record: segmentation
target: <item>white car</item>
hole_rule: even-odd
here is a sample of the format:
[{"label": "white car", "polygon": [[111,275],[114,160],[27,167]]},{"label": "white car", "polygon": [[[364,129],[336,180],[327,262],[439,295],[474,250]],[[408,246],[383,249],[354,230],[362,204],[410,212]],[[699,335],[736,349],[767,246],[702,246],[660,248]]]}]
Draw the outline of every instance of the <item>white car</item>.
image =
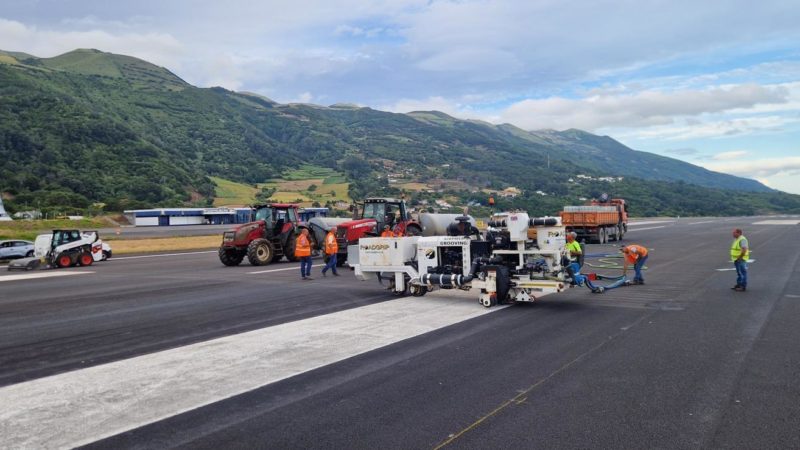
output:
[{"label": "white car", "polygon": [[3,241],[0,241],[0,259],[14,259],[34,256],[34,243],[29,241],[21,240],[7,240]]}]

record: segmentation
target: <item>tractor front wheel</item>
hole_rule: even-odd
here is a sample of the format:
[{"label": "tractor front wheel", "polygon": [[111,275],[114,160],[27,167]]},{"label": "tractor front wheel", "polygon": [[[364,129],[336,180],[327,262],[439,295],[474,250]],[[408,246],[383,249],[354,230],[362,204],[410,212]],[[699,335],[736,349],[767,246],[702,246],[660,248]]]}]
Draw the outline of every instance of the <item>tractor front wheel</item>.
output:
[{"label": "tractor front wheel", "polygon": [[226,266],[237,266],[241,263],[246,253],[235,248],[230,248],[220,247],[218,251],[218,255],[221,262]]},{"label": "tractor front wheel", "polygon": [[255,266],[259,266],[266,265],[271,263],[275,254],[274,248],[270,242],[265,239],[256,239],[249,244],[247,250],[247,256],[250,263]]},{"label": "tractor front wheel", "polygon": [[422,232],[421,228],[417,225],[413,224],[406,227],[406,233],[404,233],[408,236],[419,236],[423,233]]}]

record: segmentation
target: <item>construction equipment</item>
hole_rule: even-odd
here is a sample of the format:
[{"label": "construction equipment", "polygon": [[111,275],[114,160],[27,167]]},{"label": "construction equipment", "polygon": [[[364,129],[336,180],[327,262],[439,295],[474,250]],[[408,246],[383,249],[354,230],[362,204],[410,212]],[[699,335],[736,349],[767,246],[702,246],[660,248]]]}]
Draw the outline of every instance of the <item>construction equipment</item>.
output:
[{"label": "construction equipment", "polygon": [[[525,212],[496,213],[489,221],[485,238],[478,239],[462,236],[418,236],[395,238],[363,237],[358,244],[348,248],[348,256],[357,278],[386,280],[389,288],[397,295],[409,294],[419,296],[435,289],[479,290],[479,303],[486,307],[501,303],[534,301],[537,297],[567,289],[573,281],[571,268],[565,258],[565,230],[558,218],[530,218]],[[528,240],[528,229],[537,226],[537,240]]]},{"label": "construction equipment", "polygon": [[89,266],[96,262],[104,259],[103,250],[103,244],[96,231],[62,230],[53,230],[52,234],[45,234],[37,236],[34,246],[34,257],[15,260],[9,264],[8,270],[31,270],[41,268],[64,268],[78,265],[83,266]]},{"label": "construction equipment", "polygon": [[[296,236],[302,228],[308,228],[299,221],[297,204],[270,203],[254,207],[254,221],[238,226],[231,230],[223,232],[223,239],[218,251],[220,261],[227,266],[238,266],[246,256],[249,262],[255,266],[266,265],[279,260],[284,256],[290,261],[296,261],[294,254],[296,242]],[[317,243],[312,241],[312,247],[318,247]]]},{"label": "construction equipment", "polygon": [[337,225],[337,240],[339,247],[339,253],[337,259],[339,265],[343,265],[347,258],[347,246],[357,244],[361,238],[367,236],[375,236],[388,224],[395,234],[407,236],[419,236],[422,232],[422,228],[418,221],[412,219],[404,200],[389,198],[367,198],[361,205],[361,213],[360,218],[344,222]]},{"label": "construction equipment", "polygon": [[589,240],[602,244],[612,241],[618,241],[622,239],[627,230],[628,217],[627,212],[627,205],[624,199],[617,198],[611,199],[607,194],[603,194],[600,198],[591,200],[584,206],[566,206],[560,214],[561,220],[567,231],[573,231],[578,235],[578,239],[584,241]]}]

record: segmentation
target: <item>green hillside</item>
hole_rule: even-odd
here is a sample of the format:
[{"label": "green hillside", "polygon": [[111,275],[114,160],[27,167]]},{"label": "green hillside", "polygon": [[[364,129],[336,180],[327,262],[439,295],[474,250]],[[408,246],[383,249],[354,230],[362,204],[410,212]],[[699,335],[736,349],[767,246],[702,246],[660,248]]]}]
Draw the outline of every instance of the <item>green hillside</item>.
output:
[{"label": "green hillside", "polygon": [[[212,204],[218,195],[212,177],[249,186],[287,179],[287,174],[313,167],[320,173],[299,175],[337,186],[318,186],[319,192],[287,191],[301,194],[306,202],[321,202],[346,199],[342,189],[353,199],[382,194],[401,195],[400,186],[438,186],[413,195],[421,199],[437,196],[483,203],[487,192],[515,185],[524,193],[515,199],[501,201],[501,205],[545,213],[607,190],[632,197],[634,214],[728,214],[727,203],[736,203],[730,214],[747,214],[780,211],[800,211],[800,197],[774,192],[754,181],[716,173],[675,160],[629,149],[612,139],[574,130],[562,132],[528,132],[511,126],[459,120],[439,112],[391,113],[344,104],[327,107],[297,104],[282,105],[264,97],[217,88],[203,89],[191,86],[167,70],[138,59],[91,50],[77,50],[58,57],[43,59],[12,52],[0,52],[0,175],[0,187],[10,211],[28,208],[86,208],[94,202],[105,203],[107,211],[138,207]],[[605,176],[625,176],[612,184],[596,180]],[[575,181],[578,173],[594,178]],[[691,201],[695,199],[722,199],[718,201]]]}]

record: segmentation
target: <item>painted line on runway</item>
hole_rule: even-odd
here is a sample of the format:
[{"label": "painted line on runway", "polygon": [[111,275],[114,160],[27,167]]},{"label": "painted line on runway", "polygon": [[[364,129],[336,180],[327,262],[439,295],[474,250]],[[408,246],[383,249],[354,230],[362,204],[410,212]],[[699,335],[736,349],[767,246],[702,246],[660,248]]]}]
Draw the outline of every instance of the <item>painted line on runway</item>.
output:
[{"label": "painted line on runway", "polygon": [[654,227],[650,227],[633,229],[630,229],[626,232],[639,231],[650,230],[655,229],[664,228],[667,226],[658,226]]},{"label": "painted line on runway", "polygon": [[192,255],[200,254],[217,253],[217,250],[212,250],[208,251],[202,251],[188,252],[178,253],[164,254],[142,255],[138,256],[118,257],[113,257],[107,261],[112,261],[132,259],[150,258],[163,257],[173,256]]},{"label": "painted line on runway", "polygon": [[93,271],[54,271],[50,272],[32,273],[0,276],[0,282],[24,280],[67,276],[89,274],[96,273]]},{"label": "painted line on runway", "polygon": [[270,327],[34,380],[0,388],[0,448],[71,448],[87,444],[226,399],[333,363],[499,310],[505,307],[483,308],[471,297],[465,294],[456,296],[429,295],[424,298],[406,297]]},{"label": "painted line on runway", "polygon": [[713,221],[705,221],[689,223],[687,224],[690,225],[704,224],[717,222],[712,220]]},{"label": "painted line on runway", "polygon": [[631,226],[648,225],[653,224],[668,223],[672,223],[676,221],[672,220],[659,220],[657,221],[651,221],[633,222],[629,222],[628,224],[629,228]]},{"label": "painted line on runway", "polygon": [[295,266],[295,267],[277,269],[263,270],[262,271],[246,272],[249,274],[259,274],[275,272],[293,270],[299,270],[299,266]]},{"label": "painted line on runway", "polygon": [[800,220],[765,220],[761,221],[752,223],[752,225],[796,225],[800,224]]},{"label": "painted line on runway", "polygon": [[[737,269],[734,267],[730,267],[728,268],[724,268],[716,269],[716,271],[733,271]],[[756,262],[756,260],[752,259],[750,259],[745,262],[749,263],[747,264]]]}]

